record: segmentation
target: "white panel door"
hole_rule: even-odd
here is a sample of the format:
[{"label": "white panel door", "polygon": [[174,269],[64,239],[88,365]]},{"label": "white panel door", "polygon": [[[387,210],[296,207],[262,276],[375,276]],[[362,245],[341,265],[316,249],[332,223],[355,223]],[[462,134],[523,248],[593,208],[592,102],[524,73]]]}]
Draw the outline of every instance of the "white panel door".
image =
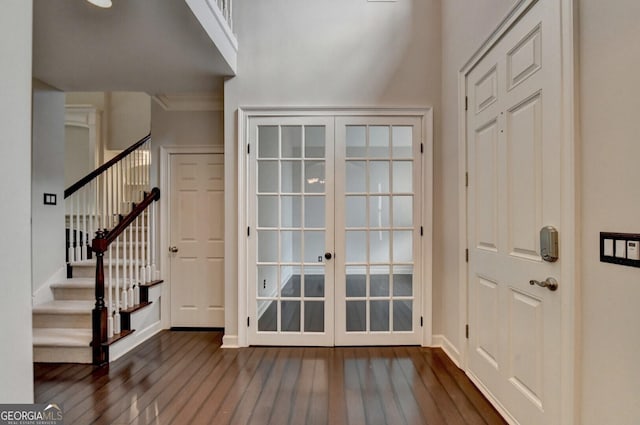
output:
[{"label": "white panel door", "polygon": [[468,272],[468,305],[469,331],[467,373],[503,410],[520,424],[559,424],[561,385],[560,381],[561,345],[560,324],[561,292],[530,284],[531,280],[544,281],[549,277],[559,279],[564,259],[549,263],[542,259],[539,232],[543,226],[555,226],[561,234],[561,111],[560,24],[559,1],[540,0],[517,22],[467,76],[468,108],[467,112],[468,224],[469,259]]},{"label": "white panel door", "polygon": [[224,327],[224,175],[223,165],[224,159],[222,154],[171,154],[170,159],[170,248],[171,325],[179,327]]}]

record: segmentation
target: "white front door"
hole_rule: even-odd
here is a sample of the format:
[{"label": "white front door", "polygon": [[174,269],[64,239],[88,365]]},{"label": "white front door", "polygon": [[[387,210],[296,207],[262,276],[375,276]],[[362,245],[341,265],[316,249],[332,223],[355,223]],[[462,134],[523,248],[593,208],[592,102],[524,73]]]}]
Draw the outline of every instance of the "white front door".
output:
[{"label": "white front door", "polygon": [[169,248],[171,299],[171,327],[224,327],[224,207],[223,154],[170,154],[170,189],[169,200],[170,244]]},{"label": "white front door", "polygon": [[466,87],[468,96],[467,125],[467,164],[469,176],[467,202],[469,256],[468,273],[468,307],[469,329],[467,373],[505,413],[520,424],[560,424],[561,291],[553,291],[529,281],[545,282],[548,278],[560,279],[563,259],[553,262],[544,261],[541,254],[540,229],[552,225],[562,234],[561,227],[561,101],[560,22],[559,1],[539,0],[497,43],[467,76]]},{"label": "white front door", "polygon": [[381,345],[420,343],[421,289],[420,238],[420,200],[422,123],[420,118],[303,116],[254,118],[249,121],[249,183],[248,216],[249,258],[256,265],[249,268],[249,336],[251,344],[278,345]]}]

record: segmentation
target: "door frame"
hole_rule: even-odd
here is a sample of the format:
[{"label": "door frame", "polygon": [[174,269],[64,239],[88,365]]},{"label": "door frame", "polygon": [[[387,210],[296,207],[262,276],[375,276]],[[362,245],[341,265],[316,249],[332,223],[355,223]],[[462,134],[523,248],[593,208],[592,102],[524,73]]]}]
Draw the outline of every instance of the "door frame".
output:
[{"label": "door frame", "polygon": [[[220,145],[194,145],[190,146],[160,146],[160,173],[159,178],[161,195],[159,202],[160,221],[159,226],[160,233],[159,244],[157,247],[157,260],[159,264],[160,271],[160,275],[164,277],[164,282],[162,286],[161,301],[161,320],[162,328],[167,329],[171,328],[171,296],[170,261],[168,253],[163,247],[169,247],[170,228],[171,224],[170,219],[170,213],[169,196],[171,188],[170,163],[171,155],[184,154],[224,154],[224,146]],[[225,301],[225,315],[227,310]]]},{"label": "door frame", "polygon": [[[562,193],[562,232],[560,248],[560,255],[564,262],[560,278],[562,299],[561,324],[562,345],[561,350],[561,424],[573,425],[580,422],[577,392],[580,377],[579,344],[580,309],[579,302],[580,240],[579,191],[579,162],[577,108],[577,36],[577,0],[548,0],[560,2],[561,18],[561,35],[562,99],[561,103],[562,117],[562,179],[559,183]],[[451,359],[467,372],[469,341],[466,337],[466,325],[468,321],[468,270],[465,251],[468,247],[467,232],[467,215],[468,209],[466,193],[467,163],[467,125],[466,118],[467,76],[475,66],[534,4],[547,0],[519,0],[458,72],[458,191],[459,213],[458,221],[460,254],[458,261],[459,320],[458,333],[459,357]],[[503,415],[507,417],[490,394],[484,394]]]},{"label": "door frame", "polygon": [[421,346],[432,346],[433,305],[432,296],[433,195],[433,107],[415,108],[379,108],[285,107],[239,107],[238,112],[238,128],[237,187],[238,193],[237,206],[238,216],[237,286],[238,292],[238,346],[250,346],[249,335],[247,324],[249,295],[248,269],[249,265],[249,246],[247,234],[249,220],[247,208],[249,192],[249,156],[247,152],[250,119],[264,117],[364,116],[379,117],[388,116],[395,117],[400,116],[419,117],[422,122],[424,153],[422,157],[422,221],[425,233],[422,239],[422,295],[421,306],[424,323],[421,336]]}]

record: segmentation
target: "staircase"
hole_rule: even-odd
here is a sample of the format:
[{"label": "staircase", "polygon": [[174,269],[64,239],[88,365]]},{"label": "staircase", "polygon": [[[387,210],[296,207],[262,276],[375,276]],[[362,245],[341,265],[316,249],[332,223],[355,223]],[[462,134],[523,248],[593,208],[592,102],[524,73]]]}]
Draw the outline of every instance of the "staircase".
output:
[{"label": "staircase", "polygon": [[33,306],[33,353],[35,362],[91,363],[102,365],[123,354],[160,329],[160,284],[155,265],[156,205],[160,195],[158,188],[149,189],[149,135],[66,190],[67,278],[50,285],[51,299]]}]

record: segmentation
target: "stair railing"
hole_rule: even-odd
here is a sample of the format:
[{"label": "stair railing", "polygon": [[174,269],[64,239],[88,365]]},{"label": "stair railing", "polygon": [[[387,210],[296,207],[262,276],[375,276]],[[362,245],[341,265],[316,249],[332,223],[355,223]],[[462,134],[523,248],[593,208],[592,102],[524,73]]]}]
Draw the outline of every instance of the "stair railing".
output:
[{"label": "stair railing", "polygon": [[[100,242],[91,241],[92,234],[100,241],[102,236],[111,240],[96,260],[96,309],[94,313],[94,363],[101,363],[104,357],[108,357],[108,349],[100,346],[109,339],[123,336],[120,312],[133,309],[140,303],[140,285],[158,279],[155,256],[157,205],[151,198],[160,197],[158,188],[150,189],[151,137],[147,135],[65,190],[67,246],[66,253],[68,277],[72,277],[72,265],[82,263],[92,259],[92,253],[98,254],[93,246],[101,247]],[[100,314],[100,331],[96,327],[96,314]],[[106,338],[102,334],[103,325]],[[103,353],[100,357],[99,350]]]},{"label": "stair railing", "polygon": [[[93,363],[97,365],[107,364],[109,360],[108,349],[109,339],[122,333],[120,317],[120,311],[131,309],[140,303],[139,288],[140,281],[148,282],[152,279],[145,280],[146,270],[143,260],[148,254],[151,249],[142,250],[142,242],[150,243],[149,238],[150,228],[144,236],[139,230],[150,227],[156,216],[157,201],[161,198],[159,188],[153,188],[150,192],[146,193],[141,202],[135,205],[130,213],[124,217],[109,231],[105,229],[98,230],[90,248],[96,254],[96,263],[95,306],[92,312],[92,341]],[[109,274],[105,277],[105,255],[108,251],[108,266]],[[122,259],[119,253],[122,246]],[[146,219],[147,225],[141,226]],[[110,307],[115,304],[115,309]]]},{"label": "stair railing", "polygon": [[147,135],[89,174],[65,190],[64,194],[66,214],[67,244],[66,259],[68,264],[91,259],[91,251],[89,245],[91,238],[98,229],[113,228],[123,216],[130,212],[132,204],[141,201],[145,192],[150,190],[150,148],[151,136]]}]

